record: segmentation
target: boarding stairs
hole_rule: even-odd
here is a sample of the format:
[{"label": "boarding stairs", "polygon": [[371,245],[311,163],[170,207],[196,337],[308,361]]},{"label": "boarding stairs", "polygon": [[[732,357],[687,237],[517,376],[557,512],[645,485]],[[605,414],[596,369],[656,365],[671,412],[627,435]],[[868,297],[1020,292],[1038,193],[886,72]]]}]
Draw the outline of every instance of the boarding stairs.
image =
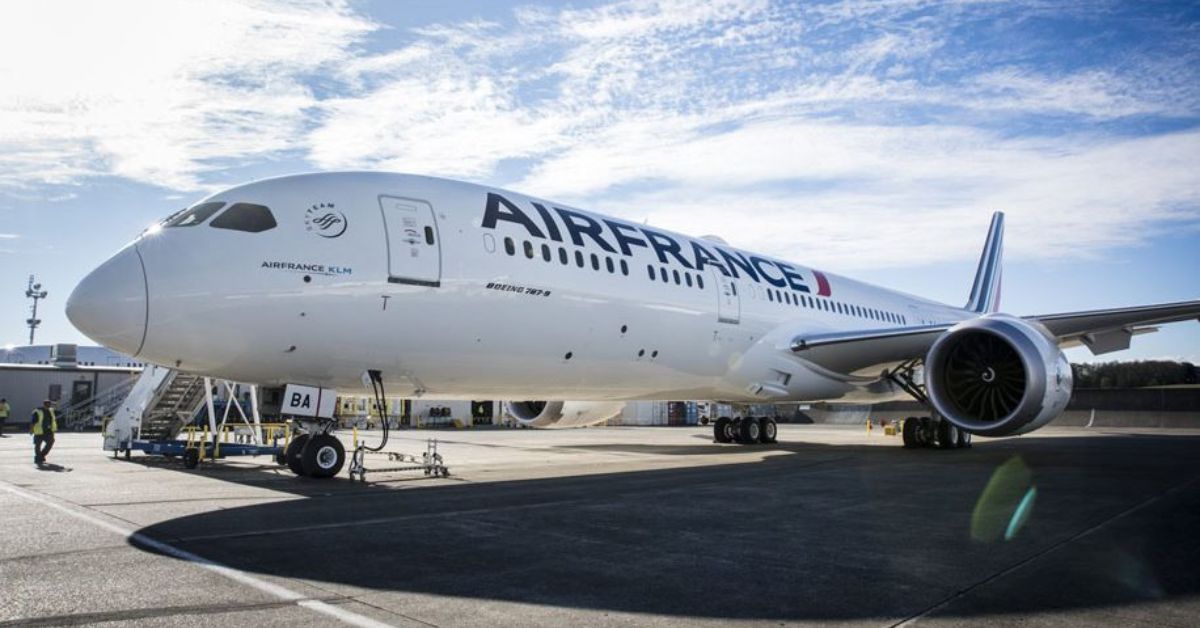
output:
[{"label": "boarding stairs", "polygon": [[200,406],[204,401],[204,382],[202,377],[173,371],[171,375],[143,416],[139,432],[139,439],[155,441],[164,440],[173,440],[184,426],[192,420]]},{"label": "boarding stairs", "polygon": [[195,415],[206,399],[204,378],[159,366],[152,365],[146,367],[107,425],[105,431],[105,450],[127,449],[131,440],[154,441],[165,441],[174,440],[182,429]]}]

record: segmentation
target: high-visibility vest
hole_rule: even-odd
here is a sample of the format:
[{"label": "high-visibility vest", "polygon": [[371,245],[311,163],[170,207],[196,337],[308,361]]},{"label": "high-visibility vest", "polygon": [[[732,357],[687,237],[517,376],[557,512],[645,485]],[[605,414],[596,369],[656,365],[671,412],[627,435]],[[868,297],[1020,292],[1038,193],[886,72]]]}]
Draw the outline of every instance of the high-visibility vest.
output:
[{"label": "high-visibility vest", "polygon": [[[44,420],[43,410],[40,408],[34,411],[36,418],[32,428],[33,435],[43,435],[43,418]],[[49,409],[51,421],[51,432],[57,432],[58,428],[56,418],[56,414],[53,408]]]},{"label": "high-visibility vest", "polygon": [[0,419],[4,419],[9,417],[10,413],[10,408],[9,403],[5,402],[0,404]]}]

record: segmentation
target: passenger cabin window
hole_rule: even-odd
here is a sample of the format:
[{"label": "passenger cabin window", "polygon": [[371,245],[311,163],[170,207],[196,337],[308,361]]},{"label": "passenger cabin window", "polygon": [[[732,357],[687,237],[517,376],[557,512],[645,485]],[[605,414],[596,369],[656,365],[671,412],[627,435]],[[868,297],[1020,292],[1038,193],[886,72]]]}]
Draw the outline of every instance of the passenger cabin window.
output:
[{"label": "passenger cabin window", "polygon": [[211,221],[210,226],[216,228],[256,233],[275,228],[277,224],[269,208],[261,205],[246,203],[235,203]]},{"label": "passenger cabin window", "polygon": [[201,203],[170,218],[164,224],[164,228],[183,227],[194,226],[202,223],[220,209],[226,205],[222,202],[210,202],[208,203]]}]

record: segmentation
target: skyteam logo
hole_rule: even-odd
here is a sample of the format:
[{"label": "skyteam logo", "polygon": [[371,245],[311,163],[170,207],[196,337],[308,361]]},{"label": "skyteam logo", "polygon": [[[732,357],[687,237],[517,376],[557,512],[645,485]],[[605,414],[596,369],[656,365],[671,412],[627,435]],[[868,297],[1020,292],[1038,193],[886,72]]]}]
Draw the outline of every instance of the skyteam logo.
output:
[{"label": "skyteam logo", "polygon": [[324,238],[336,238],[344,234],[348,226],[348,222],[344,214],[336,210],[334,203],[320,203],[312,205],[307,211],[305,218],[306,229]]}]

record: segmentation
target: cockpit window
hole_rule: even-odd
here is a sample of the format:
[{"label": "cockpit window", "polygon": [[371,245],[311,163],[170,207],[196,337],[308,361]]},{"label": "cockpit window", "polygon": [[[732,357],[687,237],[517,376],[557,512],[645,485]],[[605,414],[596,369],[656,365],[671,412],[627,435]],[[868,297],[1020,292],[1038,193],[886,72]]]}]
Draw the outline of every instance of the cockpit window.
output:
[{"label": "cockpit window", "polygon": [[209,202],[207,203],[202,203],[168,218],[165,222],[163,226],[167,228],[176,227],[185,227],[194,226],[202,223],[219,210],[226,205],[222,202]]},{"label": "cockpit window", "polygon": [[269,208],[261,205],[246,203],[236,203],[218,216],[210,223],[210,227],[256,233],[275,228],[277,224]]}]

